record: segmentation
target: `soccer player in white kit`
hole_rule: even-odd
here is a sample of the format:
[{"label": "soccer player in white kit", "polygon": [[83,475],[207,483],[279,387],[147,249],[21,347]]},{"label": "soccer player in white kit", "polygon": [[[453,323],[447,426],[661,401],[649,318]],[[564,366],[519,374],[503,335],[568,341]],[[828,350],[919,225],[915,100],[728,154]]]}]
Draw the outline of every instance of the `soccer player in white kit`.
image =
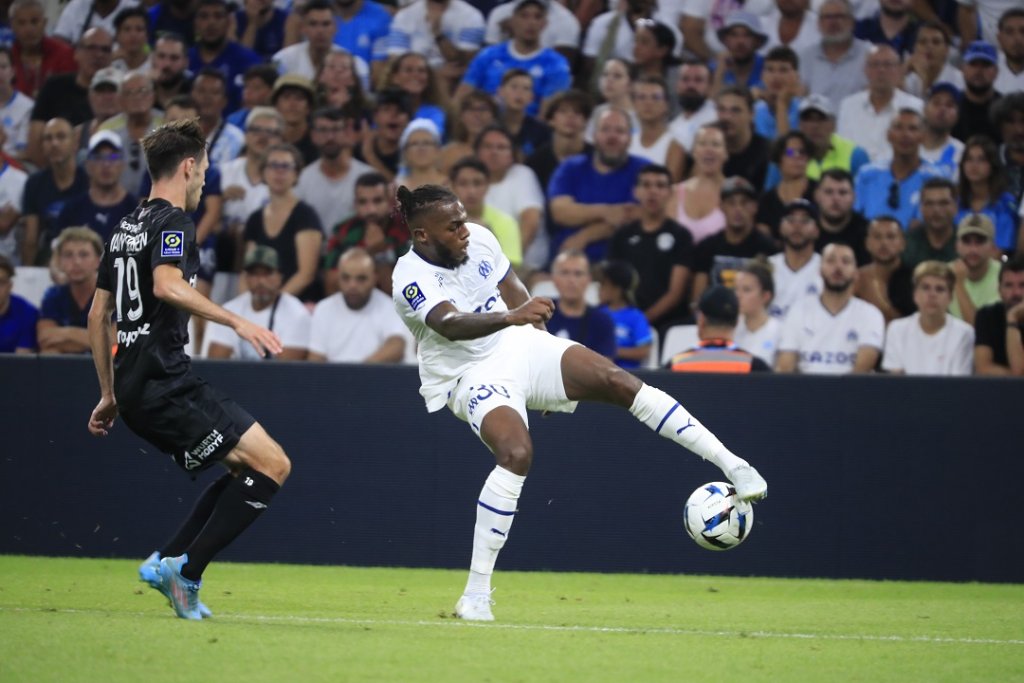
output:
[{"label": "soccer player in white kit", "polygon": [[478,500],[470,574],[466,587],[455,608],[456,617],[471,620],[493,621],[490,580],[498,554],[507,538],[533,454],[526,409],[572,412],[580,399],[620,405],[657,433],[676,442],[718,466],[735,486],[739,497],[748,501],[765,497],[767,482],[745,461],[732,453],[676,400],[625,371],[606,358],[577,343],[548,334],[543,327],[555,309],[550,298],[531,298],[488,228],[468,223],[466,211],[455,195],[443,187],[428,184],[413,191],[401,186],[397,195],[413,238],[413,248],[397,262],[393,275],[393,300],[400,316],[417,340],[421,390],[430,413],[446,407],[469,425],[496,457],[496,466],[486,480]]}]

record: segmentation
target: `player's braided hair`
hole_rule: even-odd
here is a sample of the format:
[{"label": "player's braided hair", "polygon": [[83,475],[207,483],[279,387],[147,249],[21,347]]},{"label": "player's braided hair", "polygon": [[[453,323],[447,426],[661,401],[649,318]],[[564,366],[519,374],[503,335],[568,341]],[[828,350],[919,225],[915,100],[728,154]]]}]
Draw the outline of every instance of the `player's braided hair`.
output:
[{"label": "player's braided hair", "polygon": [[398,188],[397,195],[400,211],[408,226],[412,229],[419,215],[433,209],[438,205],[451,203],[457,201],[456,195],[450,189],[437,185],[425,185],[411,191],[405,185]]}]

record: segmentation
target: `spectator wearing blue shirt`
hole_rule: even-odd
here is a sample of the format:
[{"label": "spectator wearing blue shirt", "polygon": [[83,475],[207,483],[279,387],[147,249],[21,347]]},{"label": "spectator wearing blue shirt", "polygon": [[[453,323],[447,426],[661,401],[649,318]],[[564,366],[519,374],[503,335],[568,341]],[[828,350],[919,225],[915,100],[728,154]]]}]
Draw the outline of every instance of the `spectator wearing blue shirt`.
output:
[{"label": "spectator wearing blue shirt", "polygon": [[6,256],[0,255],[0,353],[30,353],[36,351],[36,326],[38,318],[38,310],[26,300],[12,293],[15,270],[13,264]]},{"label": "spectator wearing blue shirt", "polygon": [[928,178],[942,175],[919,157],[919,149],[923,136],[923,122],[921,113],[914,109],[904,108],[897,113],[890,124],[887,138],[894,152],[891,161],[870,164],[861,168],[855,180],[855,209],[869,220],[882,215],[891,215],[899,220],[904,231],[909,230],[913,222],[920,219],[921,189]]},{"label": "spectator wearing blue shirt", "polygon": [[799,76],[799,57],[789,46],[778,46],[771,49],[765,57],[763,72],[764,98],[757,101],[754,106],[754,128],[756,133],[769,140],[773,139],[799,127],[800,92],[802,88]]},{"label": "spectator wearing blue shirt", "polygon": [[541,0],[517,0],[510,22],[511,40],[484,49],[473,58],[455,95],[457,101],[474,89],[482,90],[492,95],[497,94],[505,72],[514,67],[526,71],[533,79],[534,99],[527,109],[527,113],[533,116],[538,115],[544,100],[570,87],[572,78],[569,64],[565,57],[552,48],[544,47],[540,39],[547,22],[547,5]]},{"label": "spectator wearing blue shirt", "polygon": [[640,213],[632,191],[639,173],[650,162],[628,154],[631,138],[631,124],[629,114],[622,109],[611,107],[601,113],[596,126],[594,151],[570,157],[560,164],[552,176],[547,193],[551,218],[550,254],[570,249],[584,250],[592,260],[603,260],[609,239],[618,228],[637,219]]},{"label": "spectator wearing blue shirt", "polygon": [[767,34],[763,31],[759,17],[755,14],[741,10],[736,10],[729,14],[723,26],[718,32],[718,37],[726,49],[717,59],[714,69],[715,74],[712,90],[716,92],[723,86],[739,86],[748,89],[764,89],[764,83],[762,79],[765,60],[758,52],[768,40]]},{"label": "spectator wearing blue shirt", "polygon": [[1007,189],[1007,180],[997,147],[989,137],[976,134],[967,140],[960,163],[959,188],[959,212],[956,218],[957,223],[969,214],[980,213],[989,217],[995,228],[995,243],[1002,251],[1013,252],[1018,244],[1018,227],[1021,219],[1018,213],[1018,203]]},{"label": "spectator wearing blue shirt", "polygon": [[640,368],[649,357],[653,340],[653,335],[644,313],[636,307],[634,294],[639,284],[639,277],[633,266],[624,261],[611,260],[599,265],[599,285],[598,298],[601,305],[600,310],[606,312],[613,319],[617,351],[613,361],[622,368],[633,369]]},{"label": "spectator wearing blue shirt", "polygon": [[880,0],[879,5],[880,9],[873,16],[858,20],[854,30],[854,38],[874,43],[889,45],[902,57],[910,53],[914,46],[918,26],[910,11],[912,0]]},{"label": "spectator wearing blue shirt", "polygon": [[68,283],[49,287],[44,295],[37,327],[38,346],[41,353],[82,353],[90,350],[88,335],[88,315],[94,293],[103,250],[103,243],[94,231],[86,227],[72,227],[64,230],[59,236],[55,250],[59,270]]},{"label": "spectator wearing blue shirt", "polygon": [[387,40],[391,29],[392,16],[383,6],[372,0],[335,0],[336,13],[334,18],[336,26],[334,43],[361,58],[368,64],[376,62],[383,64],[387,57]]},{"label": "spectator wearing blue shirt", "polygon": [[85,167],[89,180],[89,190],[65,203],[57,219],[57,226],[60,231],[73,226],[85,226],[96,232],[105,243],[122,218],[133,210],[137,204],[137,199],[122,186],[120,180],[125,161],[120,136],[112,131],[104,130],[91,135]]},{"label": "spectator wearing blue shirt", "polygon": [[236,34],[241,45],[252,50],[264,58],[268,58],[284,47],[285,27],[288,14],[285,10],[274,7],[273,0],[245,0],[243,8],[235,12]]},{"label": "spectator wearing blue shirt", "polygon": [[241,93],[244,73],[252,66],[266,61],[261,56],[239,43],[228,39],[230,19],[226,0],[199,0],[195,18],[195,27],[196,43],[189,51],[189,68],[194,74],[206,69],[213,68],[224,74],[227,86],[227,103],[224,114],[231,113],[238,109],[241,103]]},{"label": "spectator wearing blue shirt", "polygon": [[546,325],[548,331],[557,336],[579,342],[594,351],[609,358],[616,358],[615,324],[608,313],[588,304],[586,300],[586,293],[591,282],[590,263],[585,254],[577,250],[568,250],[558,255],[552,265],[552,279],[559,295],[555,302],[555,309],[551,318]]}]

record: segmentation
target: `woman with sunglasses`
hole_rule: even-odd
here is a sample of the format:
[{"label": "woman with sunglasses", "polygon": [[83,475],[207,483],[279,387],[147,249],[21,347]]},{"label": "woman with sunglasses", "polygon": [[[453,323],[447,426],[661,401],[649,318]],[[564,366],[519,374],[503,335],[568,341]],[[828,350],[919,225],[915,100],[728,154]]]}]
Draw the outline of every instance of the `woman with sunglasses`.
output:
[{"label": "woman with sunglasses", "polygon": [[279,268],[284,284],[281,290],[306,301],[317,300],[315,284],[323,234],[319,218],[315,210],[296,196],[294,190],[302,165],[302,155],[293,145],[276,144],[269,147],[262,161],[261,172],[269,193],[269,202],[261,209],[253,212],[246,223],[244,234],[247,255],[259,245],[266,245],[275,249],[279,257]]},{"label": "woman with sunglasses", "polygon": [[780,238],[780,223],[785,206],[794,201],[802,198],[813,202],[813,194],[818,184],[807,177],[808,160],[814,156],[814,145],[805,134],[799,131],[791,131],[776,140],[773,146],[771,160],[779,169],[780,181],[774,188],[763,195],[759,203],[756,221],[757,228],[778,242]]}]

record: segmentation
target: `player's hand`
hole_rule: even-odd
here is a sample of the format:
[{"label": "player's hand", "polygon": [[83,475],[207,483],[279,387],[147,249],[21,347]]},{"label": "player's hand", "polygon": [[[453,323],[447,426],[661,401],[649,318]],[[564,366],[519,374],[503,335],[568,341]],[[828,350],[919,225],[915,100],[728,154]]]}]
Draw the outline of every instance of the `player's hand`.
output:
[{"label": "player's hand", "polygon": [[111,397],[102,397],[90,416],[88,426],[89,432],[95,436],[106,436],[112,427],[118,412],[116,401]]},{"label": "player's hand", "polygon": [[554,310],[554,304],[552,300],[546,297],[536,297],[530,299],[519,307],[509,312],[508,317],[509,322],[513,325],[533,325],[546,323],[552,317]]},{"label": "player's hand", "polygon": [[268,354],[275,355],[280,354],[283,350],[283,346],[277,334],[267,329],[243,319],[235,330],[239,337],[250,343],[261,357],[265,356]]}]

